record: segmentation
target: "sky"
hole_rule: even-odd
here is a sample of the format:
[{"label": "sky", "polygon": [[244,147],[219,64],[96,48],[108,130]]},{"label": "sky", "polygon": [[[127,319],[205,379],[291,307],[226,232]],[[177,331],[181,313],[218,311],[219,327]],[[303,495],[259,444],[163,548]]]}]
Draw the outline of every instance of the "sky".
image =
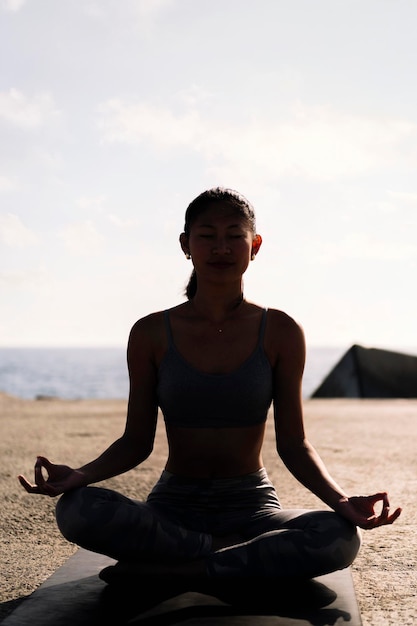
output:
[{"label": "sky", "polygon": [[417,3],[413,0],[171,0],[0,0],[0,346],[125,346],[131,325],[140,317],[180,303],[191,267],[177,243],[188,203],[203,190],[220,184],[241,191],[255,207],[262,248],[244,276],[245,297],[262,305],[284,310],[304,328],[307,345],[349,347],[353,344],[417,353],[417,77]]}]

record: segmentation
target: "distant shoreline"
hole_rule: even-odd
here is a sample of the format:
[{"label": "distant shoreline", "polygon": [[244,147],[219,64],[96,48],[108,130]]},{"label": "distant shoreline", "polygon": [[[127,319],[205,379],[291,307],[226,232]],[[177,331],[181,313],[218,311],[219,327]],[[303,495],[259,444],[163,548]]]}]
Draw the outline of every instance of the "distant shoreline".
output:
[{"label": "distant shoreline", "polygon": [[[0,389],[12,395],[26,399],[34,399],[38,396],[55,397],[66,399],[80,399],[95,398],[99,399],[128,397],[128,375],[125,348],[74,348],[34,348],[21,348],[0,348]],[[303,396],[308,397],[346,350],[342,348],[321,347],[308,350],[303,382]]]},{"label": "distant shoreline", "polygon": [[[38,348],[34,347],[0,348],[0,390],[19,398],[31,400],[38,397],[68,399],[128,399],[128,376],[125,347],[102,347],[98,347]],[[308,347],[303,382],[303,399],[309,398],[346,352],[348,348],[336,347]]]}]

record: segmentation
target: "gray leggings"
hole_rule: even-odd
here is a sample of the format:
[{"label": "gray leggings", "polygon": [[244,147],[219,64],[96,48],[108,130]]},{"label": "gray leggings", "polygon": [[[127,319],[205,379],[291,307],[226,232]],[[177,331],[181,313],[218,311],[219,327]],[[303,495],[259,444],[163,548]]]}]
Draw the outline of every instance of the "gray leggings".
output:
[{"label": "gray leggings", "polygon": [[[350,566],[360,548],[360,534],[356,527],[333,511],[282,509],[275,490],[265,470],[261,470],[243,477],[220,479],[187,479],[164,471],[145,502],[134,501],[114,491],[98,487],[85,487],[65,493],[57,503],[56,512],[58,527],[67,539],[89,550],[107,555],[119,561],[130,562],[151,560],[170,561],[204,559],[208,576],[222,577],[231,576],[313,577]],[[240,536],[235,545],[215,551],[212,550],[212,536],[222,536],[232,534]]]}]

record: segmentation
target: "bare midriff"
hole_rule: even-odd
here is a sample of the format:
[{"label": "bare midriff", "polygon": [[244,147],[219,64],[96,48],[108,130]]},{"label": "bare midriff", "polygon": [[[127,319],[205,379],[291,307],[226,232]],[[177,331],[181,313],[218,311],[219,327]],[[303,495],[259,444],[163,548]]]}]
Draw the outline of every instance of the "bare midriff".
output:
[{"label": "bare midriff", "polygon": [[193,478],[224,478],[238,476],[252,473],[261,468],[263,464],[261,450],[265,429],[265,423],[254,426],[238,428],[187,428],[175,426],[167,427],[167,435],[169,447],[169,454],[165,469],[175,474]]}]

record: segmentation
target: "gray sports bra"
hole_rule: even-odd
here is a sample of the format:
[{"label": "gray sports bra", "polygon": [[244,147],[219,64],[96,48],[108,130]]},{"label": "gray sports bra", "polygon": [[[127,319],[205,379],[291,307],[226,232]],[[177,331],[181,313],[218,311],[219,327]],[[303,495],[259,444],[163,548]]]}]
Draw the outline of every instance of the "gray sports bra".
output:
[{"label": "gray sports bra", "polygon": [[266,419],[273,395],[272,369],[263,347],[267,311],[264,309],[261,322],[257,346],[249,358],[233,372],[225,374],[210,374],[202,372],[190,365],[177,350],[174,344],[169,319],[169,312],[164,310],[164,318],[168,340],[168,349],[160,365],[158,372],[157,398],[166,423],[173,426],[196,428],[210,427],[214,428],[231,427],[244,427],[263,423]]}]

